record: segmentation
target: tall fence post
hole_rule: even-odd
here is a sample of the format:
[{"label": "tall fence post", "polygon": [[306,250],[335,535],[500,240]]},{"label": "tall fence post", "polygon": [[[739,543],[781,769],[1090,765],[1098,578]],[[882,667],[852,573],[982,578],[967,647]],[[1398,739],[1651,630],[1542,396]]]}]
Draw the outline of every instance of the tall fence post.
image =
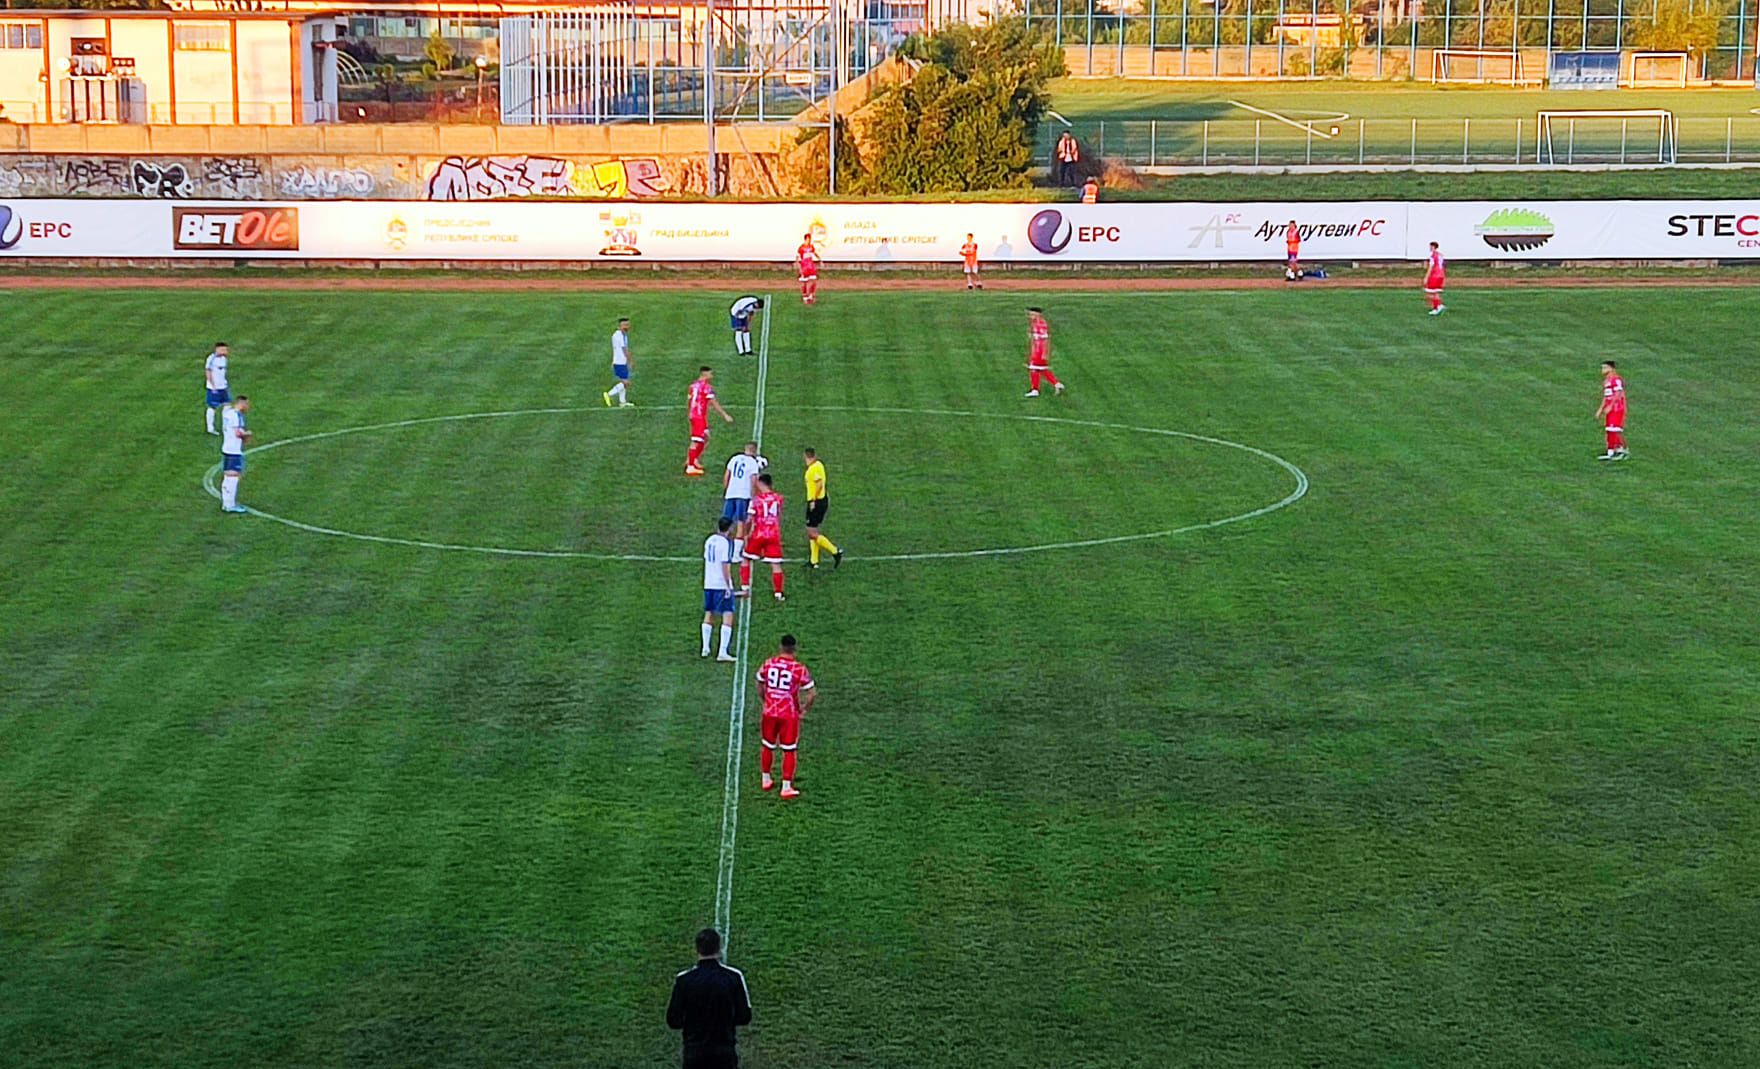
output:
[{"label": "tall fence post", "polygon": [[1628,129],[1629,119],[1622,119],[1621,132],[1620,161],[1623,165],[1626,161]]},{"label": "tall fence post", "polygon": [[1515,152],[1515,164],[1519,166],[1521,162],[1523,120],[1519,117],[1516,121]]},{"label": "tall fence post", "polygon": [[1261,130],[1263,120],[1255,120],[1254,155],[1254,166],[1257,167],[1260,162]]},{"label": "tall fence post", "polygon": [[1417,120],[1415,117],[1411,122],[1410,151],[1410,156],[1409,160],[1410,164],[1415,166],[1416,162]]},{"label": "tall fence post", "polygon": [[1105,122],[1102,118],[1099,123],[1098,138],[1098,155],[1104,159],[1105,154],[1105,144],[1104,140],[1105,132]]},{"label": "tall fence post", "polygon": [[1152,119],[1150,131],[1149,166],[1154,167],[1156,163],[1157,120]]},{"label": "tall fence post", "polygon": [[1469,161],[1470,135],[1470,118],[1463,118],[1463,141],[1462,162],[1465,166]]},{"label": "tall fence post", "polygon": [[1726,143],[1725,160],[1726,164],[1731,162],[1731,157],[1733,130],[1733,116],[1726,118]]},{"label": "tall fence post", "polygon": [[1312,148],[1314,131],[1311,122],[1305,126],[1306,131],[1305,154],[1305,164],[1311,165],[1312,161]]},{"label": "tall fence post", "polygon": [[1366,120],[1359,118],[1359,141],[1358,145],[1359,153],[1358,166],[1364,165],[1365,160],[1365,126]]},{"label": "tall fence post", "polygon": [[1208,150],[1209,130],[1210,124],[1209,120],[1204,120],[1202,133],[1201,162],[1202,166],[1208,167]]}]

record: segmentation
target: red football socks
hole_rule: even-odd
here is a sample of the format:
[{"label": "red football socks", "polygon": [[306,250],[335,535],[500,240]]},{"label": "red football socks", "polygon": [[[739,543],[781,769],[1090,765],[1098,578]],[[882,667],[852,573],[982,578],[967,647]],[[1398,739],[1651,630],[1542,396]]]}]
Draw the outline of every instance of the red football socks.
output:
[{"label": "red football socks", "polygon": [[792,750],[784,750],[783,755],[783,764],[782,779],[786,782],[793,782],[796,766],[796,753]]},{"label": "red football socks", "polygon": [[771,577],[774,592],[778,594],[783,593],[784,587],[784,575],[780,572],[773,572]]},{"label": "red football socks", "polygon": [[760,768],[762,773],[766,775],[771,774],[773,763],[773,747],[769,745],[762,746],[760,757]]},{"label": "red football socks", "polygon": [[742,588],[749,588],[751,583],[751,565],[749,561],[741,565],[740,570],[740,582]]},{"label": "red football socks", "polygon": [[687,457],[687,465],[692,466],[697,466],[707,443],[692,440]]}]

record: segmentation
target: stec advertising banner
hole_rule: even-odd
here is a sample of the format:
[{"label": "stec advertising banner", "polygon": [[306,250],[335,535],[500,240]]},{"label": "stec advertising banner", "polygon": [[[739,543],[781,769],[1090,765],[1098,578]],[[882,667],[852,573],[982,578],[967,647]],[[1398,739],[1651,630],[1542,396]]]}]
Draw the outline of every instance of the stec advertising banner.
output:
[{"label": "stec advertising banner", "polygon": [[1424,259],[1429,241],[1436,241],[1449,260],[1674,259],[1735,259],[1760,257],[1760,200],[1748,201],[1414,202],[1408,206],[1409,259]]},{"label": "stec advertising banner", "polygon": [[1450,260],[1760,258],[1760,201],[1180,203],[1046,204],[743,204],[640,202],[420,202],[354,201],[281,203],[60,199],[0,201],[0,261],[8,257],[609,261],[787,263],[805,234],[811,234],[826,263],[958,262],[967,233],[973,234],[986,263],[1282,261],[1286,228],[1293,219],[1302,233],[1301,256],[1306,262],[1423,260],[1433,239]]}]

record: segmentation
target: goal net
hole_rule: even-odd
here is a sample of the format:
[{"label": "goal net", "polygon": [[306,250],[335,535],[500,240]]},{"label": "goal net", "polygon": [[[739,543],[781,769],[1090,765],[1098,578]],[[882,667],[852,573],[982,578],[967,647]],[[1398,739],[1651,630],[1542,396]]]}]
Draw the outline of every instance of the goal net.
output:
[{"label": "goal net", "polygon": [[1625,84],[1632,88],[1686,88],[1688,81],[1689,57],[1686,52],[1633,52],[1629,55]]},{"label": "goal net", "polygon": [[1671,164],[1675,162],[1678,128],[1674,112],[1664,109],[1542,111],[1537,114],[1536,161],[1543,165],[1569,165],[1575,163],[1651,163]]},{"label": "goal net", "polygon": [[1521,84],[1525,81],[1522,58],[1519,51],[1448,49],[1435,49],[1432,54],[1432,83],[1494,83]]}]

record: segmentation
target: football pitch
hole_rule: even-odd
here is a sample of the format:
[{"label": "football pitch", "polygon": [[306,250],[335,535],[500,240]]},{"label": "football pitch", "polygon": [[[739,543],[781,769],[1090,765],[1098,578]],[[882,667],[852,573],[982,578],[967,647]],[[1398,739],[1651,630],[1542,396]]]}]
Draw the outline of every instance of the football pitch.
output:
[{"label": "football pitch", "polygon": [[[788,601],[750,606],[750,665],[792,631],[821,694],[802,731],[798,801],[757,791],[756,702],[747,694],[736,802],[727,787],[734,672],[698,657],[702,543],[719,511],[719,467],[753,429],[761,368],[730,351],[724,291],[703,290],[553,293],[13,291],[2,309],[0,453],[0,1062],[26,1066],[665,1066],[677,1062],[662,1010],[694,931],[723,915],[756,1007],[743,1064],[764,1067],[1752,1065],[1760,1061],[1760,778],[1755,291],[1462,288],[1432,320],[1415,291],[824,293],[815,309],[776,292],[763,375],[763,449],[784,495],[786,548],[801,556],[801,446],[827,460],[837,571],[788,563]],[[240,500],[267,515],[224,516],[202,485],[218,450],[202,428],[201,360],[223,338],[256,436]],[[684,389],[705,362],[736,425],[715,424],[707,480],[684,479]],[[1617,359],[1631,395],[1631,462],[1600,463],[1598,360]],[[1026,303],[1047,309],[1064,396],[1023,399]],[[607,410],[609,335],[631,316],[635,410]]]}]

